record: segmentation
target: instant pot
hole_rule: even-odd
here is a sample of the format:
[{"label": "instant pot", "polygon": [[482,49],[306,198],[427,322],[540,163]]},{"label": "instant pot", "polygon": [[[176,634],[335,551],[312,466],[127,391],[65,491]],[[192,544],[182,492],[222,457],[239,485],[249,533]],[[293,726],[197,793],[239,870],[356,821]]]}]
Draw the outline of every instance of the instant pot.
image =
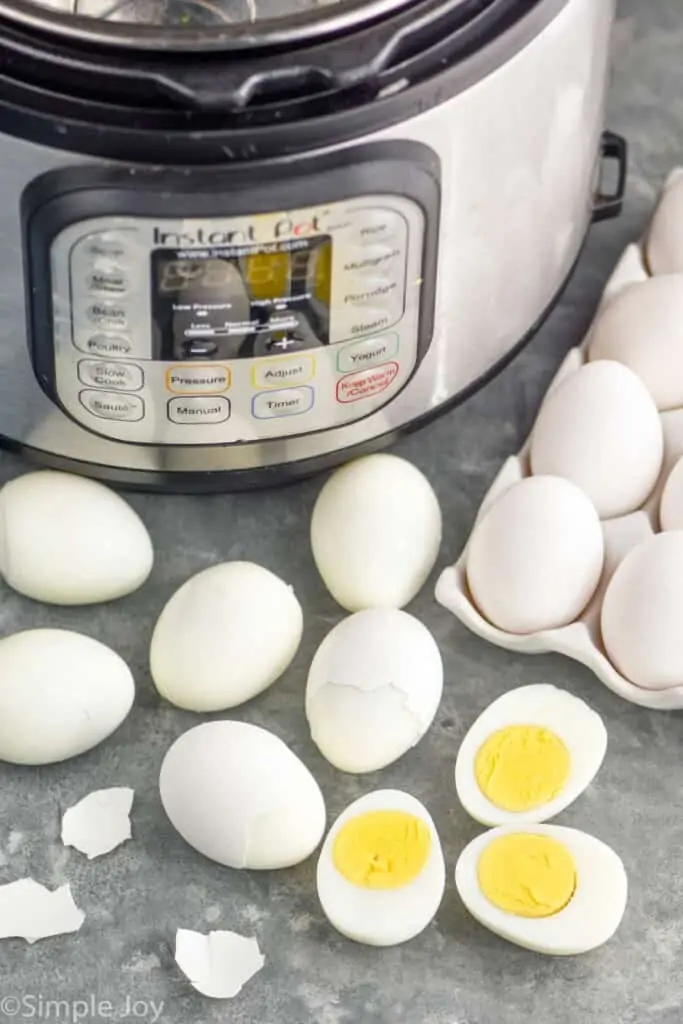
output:
[{"label": "instant pot", "polygon": [[[387,443],[473,391],[507,360],[545,315],[571,272],[591,220],[619,212],[625,173],[625,144],[602,129],[614,0],[334,0],[314,5],[300,0],[0,0],[0,432],[2,444],[54,467],[146,489],[204,490],[256,486],[311,473]],[[605,161],[613,161],[614,188],[606,188]]]}]

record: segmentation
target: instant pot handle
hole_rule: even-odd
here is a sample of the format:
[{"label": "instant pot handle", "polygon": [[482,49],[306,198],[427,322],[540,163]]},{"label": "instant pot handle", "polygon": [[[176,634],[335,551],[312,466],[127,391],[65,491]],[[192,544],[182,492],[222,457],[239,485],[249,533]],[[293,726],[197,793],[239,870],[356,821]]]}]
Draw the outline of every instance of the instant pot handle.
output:
[{"label": "instant pot handle", "polygon": [[[598,187],[594,197],[593,208],[593,222],[599,222],[619,216],[622,211],[627,176],[628,156],[628,145],[625,139],[620,135],[607,131],[602,134],[601,144],[600,173]],[[610,193],[602,191],[602,183],[604,166],[607,161],[614,161],[617,166],[617,179],[614,191]]]}]

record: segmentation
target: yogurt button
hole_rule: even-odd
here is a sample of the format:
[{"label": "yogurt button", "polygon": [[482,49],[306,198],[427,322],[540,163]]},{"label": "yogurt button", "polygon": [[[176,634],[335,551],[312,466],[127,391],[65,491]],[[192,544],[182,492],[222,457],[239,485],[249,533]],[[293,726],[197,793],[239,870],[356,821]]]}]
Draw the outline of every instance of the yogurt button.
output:
[{"label": "yogurt button", "polygon": [[337,367],[339,372],[347,372],[358,370],[381,363],[393,357],[398,349],[398,336],[394,334],[373,337],[344,346],[338,354],[337,359]]}]

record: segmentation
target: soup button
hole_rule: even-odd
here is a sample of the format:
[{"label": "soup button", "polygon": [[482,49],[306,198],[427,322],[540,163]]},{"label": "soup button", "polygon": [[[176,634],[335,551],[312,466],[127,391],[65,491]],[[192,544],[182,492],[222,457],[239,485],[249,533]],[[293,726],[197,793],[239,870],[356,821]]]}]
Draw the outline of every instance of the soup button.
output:
[{"label": "soup button", "polygon": [[338,381],[336,391],[337,401],[344,404],[358,401],[369,398],[384,391],[392,384],[399,372],[398,362],[389,362],[373,369],[369,369],[348,375]]}]

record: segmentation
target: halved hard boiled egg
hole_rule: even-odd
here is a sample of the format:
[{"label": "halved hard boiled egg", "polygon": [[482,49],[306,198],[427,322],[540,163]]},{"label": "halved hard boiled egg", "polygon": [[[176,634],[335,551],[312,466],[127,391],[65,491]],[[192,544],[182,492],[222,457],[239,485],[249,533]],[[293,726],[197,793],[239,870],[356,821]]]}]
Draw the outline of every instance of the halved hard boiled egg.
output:
[{"label": "halved hard boiled egg", "polygon": [[432,920],[440,905],[445,887],[445,865],[440,841],[431,817],[420,801],[405,792],[394,790],[378,790],[364,796],[352,803],[338,818],[330,830],[321,850],[317,868],[317,890],[322,909],[330,922],[340,933],[355,941],[375,946],[388,946],[405,942],[422,932]]},{"label": "halved hard boiled egg", "polygon": [[474,723],[464,738],[456,759],[455,774],[456,791],[464,808],[475,820],[489,826],[523,822],[543,822],[556,815],[567,807],[588,787],[602,764],[607,746],[607,734],[602,718],[582,700],[550,684],[536,684],[511,690],[490,704]]},{"label": "halved hard boiled egg", "polygon": [[576,829],[550,825],[529,825],[524,827],[500,826],[479,836],[464,849],[456,864],[455,881],[460,897],[470,914],[485,927],[514,944],[549,955],[574,955],[587,952],[607,942],[616,931],[624,915],[627,899],[627,878],[623,862],[612,849],[600,840]]}]

